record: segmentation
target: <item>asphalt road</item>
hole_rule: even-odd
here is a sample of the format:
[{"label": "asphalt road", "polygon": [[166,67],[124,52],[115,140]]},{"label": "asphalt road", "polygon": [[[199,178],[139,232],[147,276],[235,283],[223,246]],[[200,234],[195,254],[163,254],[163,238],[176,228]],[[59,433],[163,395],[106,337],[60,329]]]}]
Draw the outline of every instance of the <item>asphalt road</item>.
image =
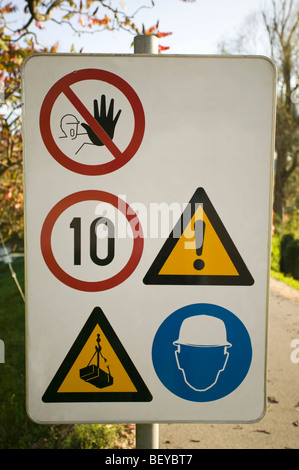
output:
[{"label": "asphalt road", "polygon": [[299,292],[278,281],[271,279],[268,349],[267,378],[267,391],[268,403],[266,415],[258,423],[242,424],[179,424],[173,423],[159,425],[159,449],[299,449],[299,362],[291,361],[291,354],[296,349],[290,343],[295,339],[299,339]]}]

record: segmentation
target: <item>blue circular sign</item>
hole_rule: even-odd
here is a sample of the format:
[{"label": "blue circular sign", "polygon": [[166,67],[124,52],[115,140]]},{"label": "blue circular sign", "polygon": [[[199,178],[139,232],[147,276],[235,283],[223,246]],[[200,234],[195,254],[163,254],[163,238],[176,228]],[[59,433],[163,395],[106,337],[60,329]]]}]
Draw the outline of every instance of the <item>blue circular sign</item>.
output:
[{"label": "blue circular sign", "polygon": [[212,304],[201,303],[189,305],[179,309],[166,318],[159,328],[154,339],[152,349],[152,360],[157,375],[165,387],[174,394],[184,399],[196,402],[204,402],[213,401],[224,397],[234,391],[243,381],[249,370],[252,358],[252,349],[250,337],[243,323],[230,311],[222,307]]}]

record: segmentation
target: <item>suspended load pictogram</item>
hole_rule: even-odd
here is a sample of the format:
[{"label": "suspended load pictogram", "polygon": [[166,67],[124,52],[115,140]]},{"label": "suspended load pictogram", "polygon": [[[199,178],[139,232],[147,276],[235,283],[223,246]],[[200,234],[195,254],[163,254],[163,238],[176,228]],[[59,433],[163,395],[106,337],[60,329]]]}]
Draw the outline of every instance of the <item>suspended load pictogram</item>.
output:
[{"label": "suspended load pictogram", "polygon": [[[85,381],[91,384],[100,389],[109,386],[113,384],[113,378],[110,372],[110,367],[107,359],[103,356],[102,352],[102,348],[100,344],[101,340],[100,338],[100,334],[97,334],[97,338],[96,341],[97,345],[95,347],[95,352],[86,367],[80,369],[80,378]],[[102,368],[100,366],[100,356],[104,363],[105,369],[109,372],[107,372]],[[90,364],[96,355],[97,364]]]}]

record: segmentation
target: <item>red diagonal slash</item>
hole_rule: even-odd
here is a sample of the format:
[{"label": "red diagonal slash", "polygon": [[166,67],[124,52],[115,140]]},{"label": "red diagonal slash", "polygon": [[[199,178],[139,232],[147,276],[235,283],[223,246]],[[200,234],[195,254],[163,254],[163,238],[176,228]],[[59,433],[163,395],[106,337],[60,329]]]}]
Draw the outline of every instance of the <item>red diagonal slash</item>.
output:
[{"label": "red diagonal slash", "polygon": [[82,116],[98,137],[108,149],[116,159],[122,157],[122,153],[107,134],[101,126],[88,110],[85,106],[77,96],[71,89],[69,86],[64,86],[62,91],[69,100],[77,110]]}]

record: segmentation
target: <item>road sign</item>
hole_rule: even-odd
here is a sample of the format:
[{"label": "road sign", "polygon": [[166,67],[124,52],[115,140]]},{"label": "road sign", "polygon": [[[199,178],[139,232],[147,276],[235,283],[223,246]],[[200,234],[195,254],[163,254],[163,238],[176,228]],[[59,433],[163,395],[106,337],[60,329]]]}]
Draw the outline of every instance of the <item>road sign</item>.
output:
[{"label": "road sign", "polygon": [[197,285],[201,284],[232,285],[252,285],[254,281],[239,253],[207,196],[203,188],[198,188],[181,217],[175,226],[144,279],[145,284],[162,284]]},{"label": "road sign", "polygon": [[91,314],[54,377],[42,398],[45,403],[50,402],[106,402],[117,401],[121,402],[132,401],[151,401],[152,397],[146,386],[103,312],[100,308],[95,308]]},{"label": "road sign", "polygon": [[[89,175],[98,175],[108,173],[119,168],[129,161],[137,151],[142,141],[144,130],[144,113],[142,105],[138,96],[128,83],[115,74],[104,70],[94,69],[83,69],[64,76],[53,85],[47,94],[43,102],[40,113],[40,131],[45,145],[51,154],[59,163],[72,171]],[[104,114],[106,121],[111,120],[108,130],[101,126],[103,122],[103,114],[99,115],[97,99],[93,100],[95,108],[95,115],[91,114],[86,105],[82,101],[80,95],[86,96],[84,89],[88,90],[90,82],[95,82],[101,91],[102,83],[109,84],[125,95],[132,108],[134,116],[134,128],[132,136],[126,148],[122,152],[112,140],[117,119],[113,115],[114,106],[110,104],[108,112],[106,108],[106,97],[102,94],[101,103],[101,112],[105,107]],[[68,141],[68,127],[75,122],[76,134],[71,136],[72,140],[76,139],[76,156],[80,151],[80,156],[85,153],[86,145],[105,145],[111,154],[112,160],[104,163],[93,165],[74,160],[74,154],[71,146],[67,145],[65,153],[63,149],[63,144]],[[62,106],[71,107],[76,115],[68,113],[63,115],[60,120],[60,134],[58,140],[52,129],[51,120],[51,114],[56,103],[62,95],[67,103]],[[78,132],[77,114],[81,115],[87,122],[83,128],[88,132]],[[83,92],[79,87],[79,93],[73,90],[71,86],[83,84]],[[84,137],[78,146],[78,136]],[[90,143],[90,134],[93,138]],[[111,110],[111,116],[108,115]],[[117,115],[119,116],[121,109]]]},{"label": "road sign", "polygon": [[[249,334],[242,322],[231,312],[217,305],[209,304],[194,304],[182,307],[165,319],[156,334],[153,345],[153,363],[157,374],[162,383],[173,393],[181,398],[195,402],[211,402],[227,396],[241,384],[249,371],[252,359],[252,348]],[[162,355],[164,359],[162,363],[160,359]]]},{"label": "road sign", "polygon": [[[127,279],[139,263],[143,248],[143,239],[142,230],[137,215],[124,201],[112,194],[103,191],[89,190],[72,194],[61,200],[51,209],[44,222],[41,232],[41,250],[46,264],[53,274],[62,282],[72,288],[84,291],[97,292],[112,288]],[[70,228],[74,230],[74,239],[73,246],[74,256],[69,258],[71,268],[82,265],[81,256],[81,219],[87,212],[87,206],[80,207],[76,207],[83,202],[91,202],[90,227],[90,257],[96,268],[95,277],[99,275],[99,265],[102,271],[115,259],[115,238],[116,234],[115,221],[103,216],[94,218],[99,202],[106,203],[107,209],[101,209],[108,212],[109,208],[120,210],[131,230],[133,242],[132,251],[129,255],[126,264],[111,275],[109,272],[100,279],[90,280],[78,279],[66,272],[56,260],[52,246],[52,236],[57,220],[71,207],[75,205],[76,218],[67,213],[66,218]],[[97,244],[107,244],[107,252],[100,258],[97,253],[98,249]],[[102,238],[98,237],[99,226],[105,227],[108,236]],[[69,231],[63,230],[59,237],[58,244],[68,245],[68,237],[64,242],[62,238],[66,231],[70,235]],[[92,276],[90,268],[87,275]],[[66,223],[62,227],[69,227]]]},{"label": "road sign", "polygon": [[233,422],[258,420],[265,412],[267,320],[272,204],[272,184],[276,72],[272,62],[265,57],[103,55],[37,54],[26,60],[23,67],[25,212],[26,232],[26,291],[27,409],[31,419],[42,423],[95,422]]}]

